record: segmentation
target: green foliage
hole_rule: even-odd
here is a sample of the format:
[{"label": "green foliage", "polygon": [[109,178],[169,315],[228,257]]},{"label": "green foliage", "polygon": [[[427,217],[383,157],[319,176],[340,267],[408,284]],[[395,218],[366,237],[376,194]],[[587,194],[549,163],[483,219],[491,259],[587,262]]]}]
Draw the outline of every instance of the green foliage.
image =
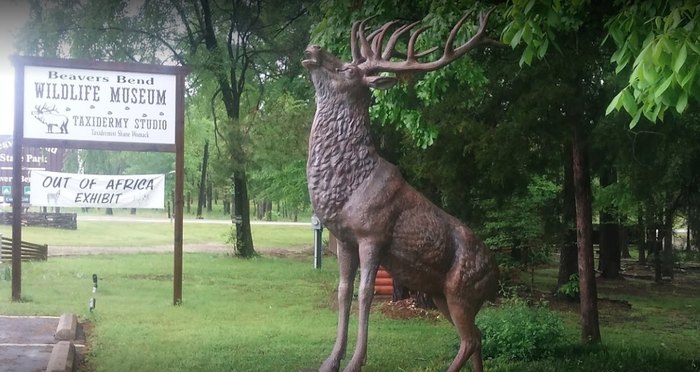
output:
[{"label": "green foliage", "polygon": [[530,65],[534,58],[543,59],[547,52],[550,44],[559,49],[556,43],[556,34],[575,32],[580,28],[584,21],[584,16],[591,1],[585,0],[566,1],[556,0],[514,0],[506,10],[504,15],[506,19],[510,21],[504,28],[501,35],[503,42],[514,48],[518,47],[521,43],[525,45],[519,61],[520,65]]},{"label": "green foliage", "polygon": [[540,246],[543,238],[547,235],[547,226],[553,223],[551,212],[557,200],[561,187],[549,180],[536,176],[527,187],[527,193],[523,195],[516,194],[496,207],[496,201],[482,201],[486,210],[485,223],[479,232],[485,239],[486,244],[492,247],[518,247],[522,245],[533,246]]},{"label": "green foliage", "polygon": [[498,309],[488,308],[481,311],[477,317],[477,325],[481,330],[483,342],[482,347],[484,358],[495,358],[516,361],[529,361],[554,356],[563,345],[564,327],[562,320],[545,306],[540,304],[531,307],[523,300],[516,298],[509,298]]},{"label": "green foliage", "polygon": [[615,96],[608,106],[606,113],[623,109],[632,117],[629,127],[634,127],[642,116],[653,122],[664,119],[665,112],[669,109],[673,109],[680,114],[686,111],[690,99],[696,96],[700,90],[700,76],[697,76],[697,67],[700,62],[700,11],[695,1],[687,0],[657,2],[641,2],[624,6],[619,13],[610,18],[606,24],[610,38],[617,48],[610,61],[616,63],[616,73],[624,71],[632,62],[628,85]]},{"label": "green foliage", "polygon": [[575,299],[579,298],[580,289],[579,284],[579,277],[578,273],[574,273],[569,277],[567,282],[559,287],[557,290],[557,292],[571,299]]},{"label": "green foliage", "polygon": [[700,262],[700,252],[687,250],[673,250],[673,263],[683,263]]},{"label": "green foliage", "polygon": [[[690,102],[700,89],[696,66],[700,63],[700,10],[694,0],[681,0],[634,2],[616,1],[606,9],[595,9],[589,1],[582,0],[567,2],[556,0],[516,0],[505,10],[505,16],[509,21],[502,33],[502,40],[514,48],[524,43],[519,65],[530,65],[535,58],[543,59],[550,45],[556,46],[556,36],[579,33],[584,29],[587,34],[598,38],[595,44],[603,44],[610,39],[616,47],[609,60],[616,65],[615,74],[629,73],[627,86],[618,93],[607,106],[606,114],[624,109],[631,117],[630,127],[634,127],[642,117],[652,122],[664,119],[664,114],[670,109],[680,113],[684,113]],[[598,19],[604,21],[603,27],[597,28]]]},{"label": "green foliage", "polygon": [[283,204],[288,208],[296,210],[306,210],[309,206],[309,199],[306,181],[306,156],[309,130],[313,114],[313,107],[309,102],[300,100],[286,92],[271,94],[270,99],[251,125],[251,146],[255,150],[252,155],[250,176],[251,194],[256,201],[268,200]]}]

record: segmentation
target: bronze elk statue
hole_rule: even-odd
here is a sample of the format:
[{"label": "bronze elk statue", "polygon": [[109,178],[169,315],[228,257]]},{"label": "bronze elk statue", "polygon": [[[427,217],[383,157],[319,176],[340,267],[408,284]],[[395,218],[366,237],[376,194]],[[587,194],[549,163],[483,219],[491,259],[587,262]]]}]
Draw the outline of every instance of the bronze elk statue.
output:
[{"label": "bronze elk statue", "polygon": [[320,371],[338,371],[347,347],[349,318],[356,274],[360,268],[358,330],[356,346],[345,371],[360,371],[366,357],[370,306],[373,298],[375,277],[380,264],[403,286],[430,295],[439,309],[458,331],[460,339],[459,351],[447,371],[459,371],[471,356],[474,371],[482,372],[481,337],[474,318],[484,302],[496,296],[498,269],[490,251],[471,229],[433,204],[405,181],[396,167],[378,155],[370,137],[369,107],[371,100],[370,88],[387,90],[397,82],[397,77],[380,74],[433,71],[439,69],[462,56],[476,46],[497,42],[486,35],[486,27],[491,11],[480,13],[478,31],[464,44],[456,48],[453,44],[459,30],[469,14],[461,18],[451,30],[441,58],[427,63],[418,60],[437,49],[433,48],[424,53],[416,53],[415,42],[425,27],[410,33],[404,60],[392,61],[398,41],[416,26],[418,22],[397,28],[385,44],[384,39],[396,21],[387,23],[368,36],[364,33],[367,20],[353,23],[351,34],[352,61],[347,64],[317,45],[306,48],[302,64],[309,72],[315,88],[316,110],[310,135],[307,168],[308,187],[314,211],[337,239],[340,277],[338,288],[339,312],[336,341],[330,355],[320,367]]}]

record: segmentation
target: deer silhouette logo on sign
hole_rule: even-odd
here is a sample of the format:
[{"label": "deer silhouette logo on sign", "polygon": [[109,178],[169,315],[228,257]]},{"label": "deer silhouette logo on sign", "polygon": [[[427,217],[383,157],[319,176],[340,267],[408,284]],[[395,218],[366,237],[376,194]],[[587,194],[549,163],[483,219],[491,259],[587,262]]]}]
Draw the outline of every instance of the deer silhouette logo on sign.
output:
[{"label": "deer silhouette logo on sign", "polygon": [[[35,106],[35,110],[31,112],[36,119],[47,127],[47,133],[55,133],[68,134],[68,126],[69,118],[66,116],[59,113],[55,106],[49,107],[45,104],[39,106]],[[54,127],[55,127],[61,132],[54,132]]]},{"label": "deer silhouette logo on sign", "polygon": [[375,277],[380,263],[405,287],[431,295],[439,309],[456,326],[460,339],[459,352],[447,371],[459,371],[471,356],[474,371],[482,372],[481,335],[475,324],[475,317],[484,302],[496,296],[498,274],[497,265],[490,251],[473,231],[429,201],[404,180],[396,167],[379,156],[370,138],[369,117],[370,89],[389,89],[396,83],[398,78],[379,74],[438,70],[477,46],[497,42],[486,36],[486,27],[491,10],[480,14],[478,31],[464,44],[454,49],[453,43],[459,30],[469,14],[460,19],[449,34],[441,58],[430,62],[419,62],[420,58],[435,50],[431,49],[424,53],[416,53],[415,42],[425,28],[418,29],[409,36],[405,61],[392,61],[398,40],[416,26],[417,22],[397,28],[384,44],[384,37],[396,22],[389,22],[368,36],[364,34],[366,21],[353,23],[350,42],[353,61],[346,63],[316,45],[306,48],[303,64],[310,74],[315,87],[317,108],[310,135],[307,169],[308,187],[313,208],[320,220],[338,240],[338,257],[340,272],[338,291],[339,312],[336,342],[330,355],[320,367],[320,371],[337,371],[346,352],[350,309],[354,280],[359,266],[360,270],[358,335],[354,353],[345,370],[359,371],[366,358],[369,311],[373,295]]}]

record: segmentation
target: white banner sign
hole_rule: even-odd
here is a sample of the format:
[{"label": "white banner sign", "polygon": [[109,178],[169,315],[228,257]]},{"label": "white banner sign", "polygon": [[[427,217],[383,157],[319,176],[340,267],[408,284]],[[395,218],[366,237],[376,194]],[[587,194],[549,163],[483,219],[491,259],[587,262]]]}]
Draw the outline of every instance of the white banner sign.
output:
[{"label": "white banner sign", "polygon": [[113,71],[36,66],[24,66],[24,138],[157,144],[175,144],[176,94],[176,75]]},{"label": "white banner sign", "polygon": [[152,175],[124,175],[120,176],[76,174],[42,171],[35,170],[31,172],[30,185],[30,204],[34,206],[67,207],[152,208],[162,209],[164,204],[165,175],[160,174]]}]

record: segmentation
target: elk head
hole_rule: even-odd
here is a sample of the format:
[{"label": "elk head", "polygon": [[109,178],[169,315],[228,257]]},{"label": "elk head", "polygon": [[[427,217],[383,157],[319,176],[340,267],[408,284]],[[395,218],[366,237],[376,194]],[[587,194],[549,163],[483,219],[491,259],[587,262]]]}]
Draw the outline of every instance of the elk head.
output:
[{"label": "elk head", "polygon": [[388,22],[368,36],[364,34],[365,24],[370,18],[352,24],[351,41],[352,62],[345,62],[316,45],[309,46],[305,51],[302,63],[309,72],[316,89],[318,99],[322,100],[334,92],[346,95],[351,101],[353,97],[363,98],[369,96],[369,88],[388,89],[397,82],[396,76],[379,75],[384,72],[396,74],[433,71],[441,68],[462,56],[475,47],[484,44],[499,44],[486,35],[486,25],[493,8],[479,14],[479,29],[465,44],[455,48],[454,43],[457,33],[471,13],[465,14],[453,27],[444,46],[443,53],[439,59],[428,62],[419,62],[420,58],[430,54],[438,48],[434,47],[422,52],[416,52],[415,47],[418,36],[429,28],[424,26],[411,33],[407,45],[405,61],[394,61],[395,47],[401,37],[417,26],[419,22],[401,26],[393,32],[385,45],[384,40],[390,28],[399,22],[395,21]]}]

